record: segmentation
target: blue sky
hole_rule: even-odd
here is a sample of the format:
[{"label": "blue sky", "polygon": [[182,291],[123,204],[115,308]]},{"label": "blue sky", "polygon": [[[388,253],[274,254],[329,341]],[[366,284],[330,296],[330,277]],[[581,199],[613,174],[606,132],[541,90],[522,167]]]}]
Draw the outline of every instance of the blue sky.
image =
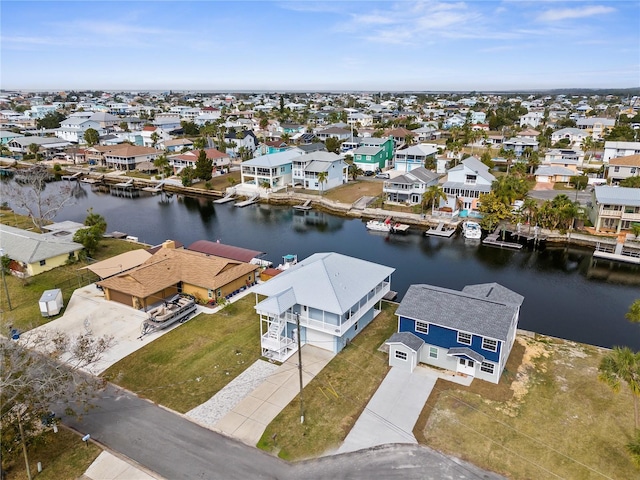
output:
[{"label": "blue sky", "polygon": [[0,3],[1,25],[0,87],[10,89],[35,89],[232,90],[490,90],[583,87],[640,87],[640,2],[636,1],[419,1],[323,1],[270,2],[266,1],[127,2],[109,1],[4,1]]}]

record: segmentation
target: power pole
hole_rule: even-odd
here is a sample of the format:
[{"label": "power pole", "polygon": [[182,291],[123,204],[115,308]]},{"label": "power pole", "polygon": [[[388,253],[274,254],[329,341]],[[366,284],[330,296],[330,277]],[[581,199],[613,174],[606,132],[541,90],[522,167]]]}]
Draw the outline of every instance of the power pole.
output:
[{"label": "power pole", "polygon": [[300,314],[296,313],[297,334],[298,354],[298,362],[299,380],[299,384],[300,414],[300,418],[301,424],[304,423],[303,395],[303,388],[302,365],[301,345],[300,336]]}]

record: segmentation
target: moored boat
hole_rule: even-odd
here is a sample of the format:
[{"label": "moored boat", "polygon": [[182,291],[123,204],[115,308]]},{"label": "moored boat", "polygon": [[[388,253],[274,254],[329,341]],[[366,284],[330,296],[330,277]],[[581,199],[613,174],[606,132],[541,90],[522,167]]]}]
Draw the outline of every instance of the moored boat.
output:
[{"label": "moored boat", "polygon": [[462,226],[463,236],[467,239],[480,239],[482,235],[482,231],[479,223],[467,220],[467,221],[463,222]]}]

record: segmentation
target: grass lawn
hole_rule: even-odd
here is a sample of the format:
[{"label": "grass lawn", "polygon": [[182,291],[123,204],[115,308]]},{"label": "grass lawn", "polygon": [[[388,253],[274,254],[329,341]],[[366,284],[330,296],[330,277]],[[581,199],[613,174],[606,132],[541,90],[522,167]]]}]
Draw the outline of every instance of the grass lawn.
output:
[{"label": "grass lawn", "polygon": [[519,337],[500,384],[496,385],[476,380],[467,388],[439,380],[416,425],[414,433],[420,442],[443,452],[454,455],[513,479],[550,478],[594,479],[609,478],[638,478],[639,472],[633,465],[624,447],[633,434],[633,404],[631,396],[625,386],[618,395],[597,380],[597,368],[604,351],[596,347],[544,337],[530,338]]},{"label": "grass lawn", "polygon": [[[57,433],[47,431],[38,439],[37,443],[28,447],[28,455],[32,477],[42,480],[76,479],[80,477],[103,450],[92,443],[85,444],[77,434],[61,427]],[[3,459],[3,467],[7,472],[7,480],[21,480],[27,478],[22,448],[17,448],[11,457]],[[43,469],[41,473],[37,473],[37,462],[42,462]]]},{"label": "grass lawn", "polygon": [[363,196],[367,196],[376,197],[382,194],[383,182],[378,180],[356,180],[330,190],[325,193],[324,197],[330,200],[349,204],[353,203]]},{"label": "grass lawn", "polygon": [[212,315],[201,314],[118,362],[103,373],[103,377],[157,403],[183,413],[205,402],[260,357],[259,323],[254,308],[255,300],[253,295],[248,295]]},{"label": "grass lawn", "polygon": [[278,454],[282,459],[295,460],[318,456],[332,449],[337,448],[347,435],[384,378],[389,369],[387,355],[377,349],[391,336],[398,326],[394,313],[397,305],[383,301],[383,310],[372,323],[368,326],[303,389],[303,399],[305,414],[305,423],[301,425],[298,396],[275,418],[267,428],[258,444],[259,448]]},{"label": "grass lawn", "polygon": [[[241,180],[241,171],[233,171],[227,174],[219,175],[214,176],[209,182],[211,185],[211,190],[221,191],[225,191],[227,188],[232,186],[230,179],[234,180],[236,184],[239,184]],[[195,182],[191,187],[205,189],[205,181]]]},{"label": "grass lawn", "polygon": [[[65,306],[75,289],[98,279],[95,275],[87,270],[78,270],[87,264],[81,262],[71,265],[65,265],[23,280],[11,275],[5,275],[12,308],[9,312],[5,289],[0,287],[0,306],[2,310],[2,328],[4,332],[4,325],[12,325],[22,331],[29,330],[59,317],[46,318],[41,316],[38,303],[43,291],[55,288],[62,288]],[[141,245],[114,239],[103,239],[95,256],[97,260],[102,260],[127,251],[141,248]],[[17,220],[26,217],[16,216]],[[14,222],[9,222],[9,223],[12,227]]]}]

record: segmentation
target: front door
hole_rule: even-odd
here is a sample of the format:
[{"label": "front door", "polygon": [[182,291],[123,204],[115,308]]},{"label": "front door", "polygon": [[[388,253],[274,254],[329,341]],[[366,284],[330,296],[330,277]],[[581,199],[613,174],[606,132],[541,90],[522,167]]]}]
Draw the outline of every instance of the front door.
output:
[{"label": "front door", "polygon": [[473,376],[475,375],[475,362],[472,360],[463,358],[459,358],[457,368],[457,372],[460,373]]}]

